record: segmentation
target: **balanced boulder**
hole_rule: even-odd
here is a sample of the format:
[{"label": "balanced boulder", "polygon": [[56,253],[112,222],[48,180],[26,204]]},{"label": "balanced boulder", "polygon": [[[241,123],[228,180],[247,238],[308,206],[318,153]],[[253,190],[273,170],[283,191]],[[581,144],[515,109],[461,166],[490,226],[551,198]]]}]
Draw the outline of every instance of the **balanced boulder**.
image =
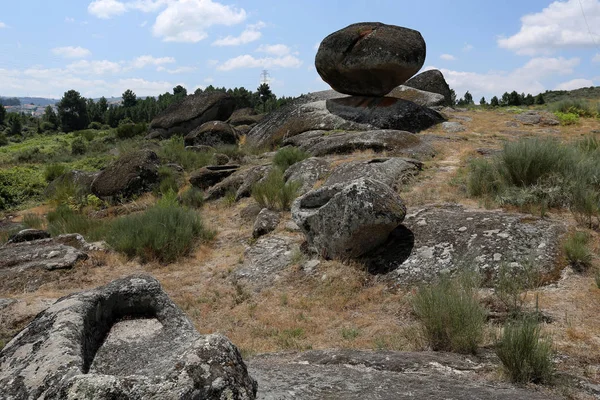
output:
[{"label": "balanced boulder", "polygon": [[450,106],[452,105],[452,97],[450,88],[443,75],[439,70],[434,69],[423,72],[415,76],[404,83],[404,86],[411,87],[422,91],[440,94],[440,95],[444,96],[445,102],[443,105]]},{"label": "balanced boulder", "polygon": [[149,127],[151,132],[159,132],[162,138],[168,138],[176,134],[186,135],[194,129],[206,122],[215,120],[224,121],[230,117],[235,107],[235,101],[232,96],[219,91],[215,91],[186,96],[182,101],[173,104],[155,117],[151,122]]},{"label": "balanced boulder", "polygon": [[238,349],[225,337],[217,334],[199,335],[192,323],[169,298],[154,278],[142,275],[120,279],[100,288],[63,297],[39,315],[0,351],[0,393],[7,399],[217,399],[231,399],[248,400],[255,399],[257,387],[255,382],[249,375]]},{"label": "balanced boulder", "polygon": [[423,65],[426,55],[426,43],[419,32],[411,29],[374,22],[365,22],[351,25],[327,36],[321,43],[316,56],[315,62],[316,68],[321,78],[337,91],[345,94],[363,96],[384,96],[397,86],[403,83],[419,71]]},{"label": "balanced boulder", "polygon": [[92,193],[99,197],[110,197],[119,196],[127,198],[137,194],[149,191],[158,180],[158,169],[160,162],[156,153],[150,150],[140,150],[126,154],[115,161],[99,174],[94,180],[91,186]]},{"label": "balanced boulder", "polygon": [[398,194],[384,183],[370,179],[361,179],[350,182],[325,187],[309,192],[295,200],[292,206],[292,218],[304,233],[311,248],[325,258],[339,258],[343,259],[359,257],[385,242],[392,231],[402,223],[406,213],[406,208]]},{"label": "balanced boulder", "polygon": [[237,144],[238,136],[234,129],[227,123],[220,121],[213,121],[205,123],[188,134],[184,138],[185,146],[208,146],[229,145],[233,145]]}]

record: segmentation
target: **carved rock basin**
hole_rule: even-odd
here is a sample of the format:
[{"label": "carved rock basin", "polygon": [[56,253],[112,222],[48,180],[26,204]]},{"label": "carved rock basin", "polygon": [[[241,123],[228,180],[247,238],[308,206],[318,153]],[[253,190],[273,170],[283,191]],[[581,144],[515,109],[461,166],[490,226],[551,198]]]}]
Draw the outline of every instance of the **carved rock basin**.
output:
[{"label": "carved rock basin", "polygon": [[44,398],[48,399],[61,398],[94,399],[117,398],[170,399],[255,399],[256,383],[248,374],[244,363],[236,347],[222,335],[200,335],[194,328],[191,322],[169,298],[155,279],[148,276],[131,276],[93,290],[64,297],[39,315],[0,352],[0,391],[10,399]]}]

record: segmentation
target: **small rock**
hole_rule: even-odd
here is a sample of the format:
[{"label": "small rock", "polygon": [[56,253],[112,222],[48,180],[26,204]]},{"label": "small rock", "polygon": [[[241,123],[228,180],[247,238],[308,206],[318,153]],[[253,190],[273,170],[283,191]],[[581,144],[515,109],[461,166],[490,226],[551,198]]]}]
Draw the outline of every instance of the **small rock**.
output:
[{"label": "small rock", "polygon": [[234,173],[239,170],[239,166],[235,165],[226,165],[224,166],[210,166],[204,167],[192,173],[190,177],[189,182],[195,187],[204,190],[220,182]]},{"label": "small rock", "polygon": [[46,231],[35,229],[24,229],[13,235],[8,240],[7,244],[16,243],[26,242],[35,240],[44,239],[50,238],[50,234]]},{"label": "small rock", "polygon": [[442,125],[442,129],[447,133],[458,133],[466,131],[466,129],[461,123],[457,122],[443,122]]},{"label": "small rock", "polygon": [[256,238],[267,234],[275,230],[280,220],[280,213],[270,210],[264,207],[259,213],[255,221],[253,229],[253,237]]}]

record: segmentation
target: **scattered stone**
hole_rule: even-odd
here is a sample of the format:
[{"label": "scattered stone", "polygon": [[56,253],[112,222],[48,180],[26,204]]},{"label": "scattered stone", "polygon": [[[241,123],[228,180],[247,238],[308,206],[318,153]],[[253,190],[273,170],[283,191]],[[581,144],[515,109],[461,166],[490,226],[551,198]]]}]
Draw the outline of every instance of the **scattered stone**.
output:
[{"label": "scattered stone", "polygon": [[407,28],[379,23],[364,22],[351,25],[327,36],[321,43],[316,56],[315,63],[317,71],[323,80],[329,84],[336,91],[350,95],[367,96],[384,96],[397,86],[402,84],[420,70],[425,60],[426,52],[425,42],[419,32]]},{"label": "scattered stone", "polygon": [[287,221],[285,225],[285,229],[288,231],[293,232],[301,232],[300,228],[299,227],[295,222],[291,221]]},{"label": "scattered stone", "polygon": [[335,168],[325,182],[323,186],[328,186],[346,183],[363,178],[367,178],[381,182],[397,190],[405,183],[415,176],[419,174],[423,165],[420,161],[403,158],[372,158],[374,159],[348,162],[340,165]]},{"label": "scattered stone", "polygon": [[443,122],[442,125],[442,129],[447,133],[458,133],[466,131],[466,128],[459,122]]},{"label": "scattered stone", "polygon": [[307,193],[294,201],[292,208],[292,217],[304,233],[310,246],[320,255],[325,258],[354,258],[366,253],[385,242],[390,234],[404,219],[406,209],[399,195],[384,183],[366,178],[362,178],[351,182],[328,186]]},{"label": "scattered stone", "polygon": [[253,228],[253,238],[258,238],[267,234],[275,230],[280,221],[280,215],[278,212],[263,208],[259,213],[256,218]]},{"label": "scattered stone", "polygon": [[446,104],[446,100],[444,96],[440,94],[425,91],[417,89],[407,86],[401,85],[391,91],[387,96],[401,99],[413,102],[421,106],[427,107],[431,107],[442,106]]},{"label": "scattered stone", "polygon": [[507,121],[506,123],[505,121],[505,126],[509,128],[519,128],[521,126],[519,122],[515,121]]},{"label": "scattered stone", "polygon": [[311,190],[317,181],[325,177],[330,171],[330,162],[322,158],[312,157],[295,164],[289,167],[285,172],[284,178],[288,181],[293,181],[302,183],[297,193],[301,195]]},{"label": "scattered stone", "polygon": [[457,116],[453,116],[454,119],[465,122],[471,122],[474,120],[471,117],[458,115]]},{"label": "scattered stone", "polygon": [[140,150],[126,154],[115,161],[102,171],[99,174],[94,180],[91,186],[92,193],[97,196],[102,198],[115,197],[119,196],[124,198],[128,198],[134,195],[149,191],[158,181],[158,169],[160,161],[156,153],[150,150]]},{"label": "scattered stone", "polygon": [[280,278],[280,274],[292,264],[294,246],[296,247],[294,239],[284,236],[270,235],[268,236],[259,238],[253,246],[246,250],[244,264],[233,274],[234,279],[243,281],[252,285],[255,290],[260,290],[267,287]]},{"label": "scattered stone", "polygon": [[363,132],[341,131],[326,131],[318,130],[301,133],[284,141],[282,145],[292,145],[300,148],[317,157],[333,154],[345,154],[360,151],[371,150],[377,152],[388,152],[413,157],[421,156],[426,157],[431,157],[436,154],[433,148],[418,136],[410,132],[394,130],[374,130]]},{"label": "scattered stone", "polygon": [[216,153],[214,156],[215,164],[219,166],[226,165],[230,162],[230,158],[226,155],[221,153]]},{"label": "scattered stone", "polygon": [[525,125],[539,125],[552,126],[559,125],[559,121],[553,114],[546,112],[530,111],[526,111],[526,112],[516,115],[515,119]]},{"label": "scattered stone", "polygon": [[253,357],[248,366],[251,375],[258,380],[258,397],[267,400],[295,399],[312,400],[328,399],[335,400],[362,400],[366,399],[395,400],[479,399],[502,400],[522,399],[535,400],[555,400],[559,398],[548,393],[495,381],[483,380],[477,376],[477,370],[487,366],[476,359],[452,353],[428,352],[359,351],[361,350],[313,350],[299,353],[267,354]]},{"label": "scattered stone", "polygon": [[7,244],[18,243],[50,238],[50,234],[46,231],[37,229],[24,229],[13,235],[9,237]]},{"label": "scattered stone", "polygon": [[0,310],[4,310],[3,309],[8,307],[17,302],[18,301],[14,299],[4,298],[0,298]]},{"label": "scattered stone", "polygon": [[438,70],[429,70],[416,75],[403,84],[403,85],[427,92],[441,94],[444,98],[446,102],[442,105],[451,106],[452,104],[451,90],[442,73]]},{"label": "scattered stone", "polygon": [[302,269],[305,273],[310,274],[314,273],[316,269],[320,264],[320,260],[314,259],[312,260],[307,261],[302,265]]},{"label": "scattered stone", "polygon": [[249,197],[251,194],[252,187],[269,173],[271,166],[269,165],[265,165],[261,166],[257,166],[242,170],[236,172],[215,185],[208,190],[205,197],[206,200],[214,200],[223,197],[227,192],[234,191],[236,192],[235,199],[237,201],[245,197]]},{"label": "scattered stone", "polygon": [[0,392],[13,399],[38,398],[100,399],[115,398],[136,398],[173,399],[186,398],[219,399],[255,399],[257,384],[249,375],[238,350],[228,339],[220,335],[199,335],[191,322],[169,298],[154,278],[142,275],[120,279],[100,288],[63,297],[39,315],[0,352]]},{"label": "scattered stone", "polygon": [[73,170],[74,171],[69,171],[59,176],[48,185],[44,192],[45,197],[49,198],[55,195],[57,189],[65,186],[73,186],[77,194],[81,196],[86,196],[92,193],[91,187],[94,180],[99,174],[98,172],[92,172]]},{"label": "scattered stone", "polygon": [[226,121],[231,115],[235,106],[235,101],[232,96],[222,92],[215,91],[213,92],[204,92],[200,94],[188,95],[181,101],[173,104],[154,118],[150,124],[150,131],[157,131],[161,133],[161,138],[168,138],[177,134],[184,136],[204,123],[210,121]]},{"label": "scattered stone", "polygon": [[367,124],[382,129],[392,129],[417,133],[428,128],[444,121],[444,118],[437,112],[431,109],[420,106],[410,101],[389,97],[379,97],[381,98],[353,96],[329,100],[326,101],[326,107],[331,113],[340,117],[346,120],[361,124]]},{"label": "scattered stone", "polygon": [[192,173],[188,181],[195,187],[204,190],[222,181],[240,169],[238,165],[225,165],[223,166],[210,166],[204,167]]},{"label": "scattered stone", "polygon": [[254,221],[262,209],[262,208],[259,204],[255,202],[251,202],[250,204],[243,208],[240,212],[240,216],[243,220],[247,222]]},{"label": "scattered stone", "polygon": [[236,145],[238,141],[238,136],[234,129],[227,123],[220,121],[211,121],[203,124],[186,135],[184,139],[185,146],[207,146],[230,145]]}]

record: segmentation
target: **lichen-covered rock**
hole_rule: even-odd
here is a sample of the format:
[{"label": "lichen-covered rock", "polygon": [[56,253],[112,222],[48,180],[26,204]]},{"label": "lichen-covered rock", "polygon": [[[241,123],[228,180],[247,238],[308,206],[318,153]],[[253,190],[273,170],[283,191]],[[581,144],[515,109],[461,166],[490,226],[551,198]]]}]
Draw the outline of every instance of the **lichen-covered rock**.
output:
[{"label": "lichen-covered rock", "polygon": [[446,122],[442,123],[442,129],[447,133],[458,133],[466,131],[466,129],[464,125],[463,125],[459,122]]},{"label": "lichen-covered rock", "polygon": [[253,228],[253,238],[257,238],[265,235],[275,230],[280,221],[280,215],[278,212],[263,208],[259,213],[256,218]]},{"label": "lichen-covered rock", "polygon": [[396,157],[394,158],[376,158],[365,160],[353,161],[339,165],[333,170],[325,182],[323,186],[328,186],[346,183],[362,178],[366,178],[379,181],[397,190],[401,185],[420,173],[423,164],[416,160]]},{"label": "lichen-covered rock", "polygon": [[368,97],[353,96],[348,97],[326,100],[326,107],[331,113],[348,121],[352,121],[356,123],[369,125],[381,129],[392,129],[417,133],[444,121],[444,118],[437,112],[429,108],[424,107],[410,101],[392,97]]},{"label": "lichen-covered rock", "polygon": [[237,201],[242,198],[250,196],[253,185],[261,180],[269,173],[271,166],[269,165],[262,165],[240,170],[234,173],[212,187],[207,191],[205,199],[208,200],[214,200],[224,196],[228,191],[236,191],[235,200]]},{"label": "lichen-covered rock", "polygon": [[210,166],[204,167],[192,173],[189,180],[192,185],[202,190],[204,190],[220,182],[240,169],[238,165],[222,165],[220,166]]},{"label": "lichen-covered rock", "polygon": [[44,239],[50,238],[50,234],[46,231],[37,229],[24,229],[9,237],[7,244],[16,243],[26,242],[35,240]]},{"label": "lichen-covered rock", "polygon": [[186,96],[182,101],[173,104],[156,116],[151,122],[149,127],[151,131],[159,132],[162,138],[168,138],[176,134],[184,136],[204,123],[210,121],[226,121],[231,115],[235,106],[235,101],[232,96],[219,91],[216,91]]},{"label": "lichen-covered rock", "polygon": [[200,335],[194,328],[192,323],[168,297],[154,278],[147,276],[131,276],[90,291],[73,294],[63,298],[41,313],[0,352],[0,391],[6,399],[146,399],[255,399],[257,383],[250,377],[238,351],[225,337],[218,335]]},{"label": "lichen-covered rock", "polygon": [[126,154],[115,161],[102,171],[94,180],[91,186],[92,193],[99,197],[104,198],[121,196],[119,197],[127,198],[140,193],[150,191],[158,181],[158,169],[160,161],[156,153],[150,150],[140,150]]},{"label": "lichen-covered rock", "polygon": [[525,125],[533,125],[552,126],[559,125],[559,121],[553,114],[545,112],[531,111],[526,111],[526,112],[516,115],[515,119]]},{"label": "lichen-covered rock", "polygon": [[384,96],[397,86],[403,83],[419,71],[423,65],[426,55],[426,44],[419,32],[411,29],[374,22],[363,22],[348,26],[327,36],[320,44],[315,60],[316,69],[322,79],[338,92],[352,95],[367,96]]},{"label": "lichen-covered rock", "polygon": [[446,105],[446,100],[443,95],[413,88],[405,85],[401,85],[391,91],[386,97],[392,97],[410,101],[424,107],[436,107]]},{"label": "lichen-covered rock", "polygon": [[236,145],[238,140],[238,136],[235,130],[227,123],[220,121],[211,121],[203,124],[186,135],[184,139],[185,146],[207,146],[230,145]]},{"label": "lichen-covered rock", "polygon": [[350,182],[328,186],[309,192],[295,200],[292,206],[292,217],[306,236],[309,246],[324,258],[353,258],[363,255],[386,241],[389,235],[403,220],[405,216],[406,208],[398,194],[387,185],[381,182],[367,178],[363,178]]},{"label": "lichen-covered rock", "polygon": [[322,158],[316,157],[312,157],[295,164],[289,167],[285,172],[284,176],[287,181],[293,181],[301,183],[298,193],[300,195],[304,194],[312,189],[316,182],[320,179],[324,178],[330,171],[330,162]]},{"label": "lichen-covered rock", "polygon": [[452,100],[451,91],[442,73],[437,69],[425,71],[413,77],[404,83],[404,86],[411,87],[422,91],[439,94],[444,96],[445,102],[443,105],[450,106],[452,105]]},{"label": "lichen-covered rock", "polygon": [[377,152],[385,152],[412,157],[431,157],[435,155],[434,149],[420,137],[410,132],[394,130],[373,130],[362,132],[340,131],[328,131],[318,130],[303,133],[285,140],[282,145],[292,145],[300,148],[317,157],[333,154],[344,154],[369,150]]}]

